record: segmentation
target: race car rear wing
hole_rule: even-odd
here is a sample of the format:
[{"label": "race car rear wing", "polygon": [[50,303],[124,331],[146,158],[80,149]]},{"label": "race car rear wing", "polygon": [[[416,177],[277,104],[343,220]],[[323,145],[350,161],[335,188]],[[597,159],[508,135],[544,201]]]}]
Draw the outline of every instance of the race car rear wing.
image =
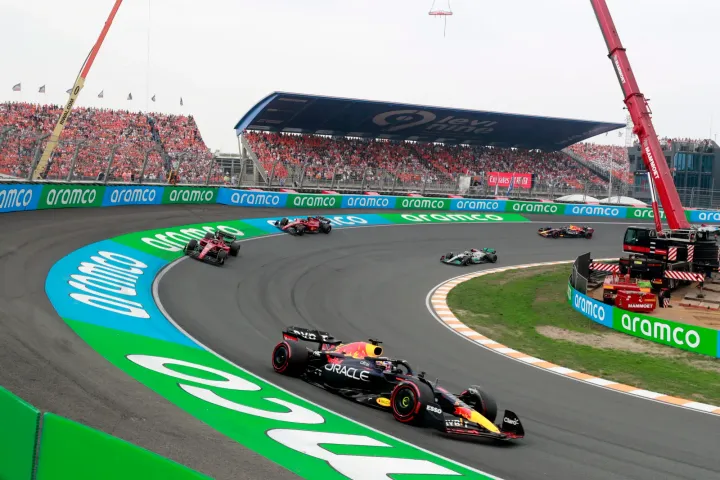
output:
[{"label": "race car rear wing", "polygon": [[337,345],[342,343],[342,341],[335,338],[327,332],[318,330],[309,329],[302,327],[288,326],[283,332],[283,338],[296,341],[302,340],[310,342],[333,345]]}]

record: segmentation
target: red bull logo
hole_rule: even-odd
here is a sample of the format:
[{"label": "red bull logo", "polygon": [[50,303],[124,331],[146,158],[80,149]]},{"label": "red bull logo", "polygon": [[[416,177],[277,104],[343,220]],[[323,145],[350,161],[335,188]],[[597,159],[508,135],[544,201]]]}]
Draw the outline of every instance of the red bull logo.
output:
[{"label": "red bull logo", "polygon": [[355,342],[350,344],[340,345],[334,351],[345,355],[354,358],[376,357],[382,355],[383,351],[382,347],[365,342]]}]

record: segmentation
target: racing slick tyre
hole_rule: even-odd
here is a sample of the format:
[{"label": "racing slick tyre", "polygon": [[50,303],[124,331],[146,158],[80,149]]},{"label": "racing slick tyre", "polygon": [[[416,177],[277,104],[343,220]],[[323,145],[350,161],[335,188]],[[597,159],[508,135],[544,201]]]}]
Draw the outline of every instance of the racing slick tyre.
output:
[{"label": "racing slick tyre", "polygon": [[234,257],[238,257],[237,256],[241,247],[241,243],[238,241],[233,241],[230,245],[230,249],[229,254]]},{"label": "racing slick tyre", "polygon": [[207,240],[211,240],[213,238],[213,234],[208,232],[204,235],[204,239]]},{"label": "racing slick tyre", "polygon": [[305,226],[303,225],[298,225],[296,228],[296,235],[301,236],[305,233]]},{"label": "racing slick tyre", "polygon": [[553,237],[551,238],[559,238],[559,232],[553,232],[551,236]]},{"label": "racing slick tyre", "polygon": [[224,265],[225,261],[227,257],[227,252],[223,250],[222,250],[218,252],[217,259],[217,263],[220,265]]},{"label": "racing slick tyre", "polygon": [[488,257],[488,261],[489,259],[490,263],[496,263],[497,261],[497,255],[493,254],[489,254]]},{"label": "racing slick tyre", "polygon": [[587,233],[585,236],[586,239],[591,239],[593,235],[592,233]]},{"label": "racing slick tyre", "polygon": [[304,372],[308,362],[308,352],[307,348],[302,346],[296,342],[288,341],[284,341],[277,344],[273,350],[272,357],[272,365],[275,372],[290,376],[298,376]]},{"label": "racing slick tyre", "polygon": [[285,218],[285,217],[280,220],[279,225],[282,227],[286,226],[289,222],[288,218]]},{"label": "racing slick tyre", "polygon": [[470,257],[466,257],[468,258],[463,259],[462,264],[464,266],[468,266],[472,264],[472,258]]},{"label": "racing slick tyre", "polygon": [[194,239],[193,239],[188,242],[184,249],[184,254],[188,254],[196,249],[198,245],[198,241]]},{"label": "racing slick tyre", "polygon": [[424,407],[434,402],[434,394],[431,388],[427,384],[415,379],[409,378],[399,384],[393,389],[390,400],[394,418],[399,422],[421,426],[424,418]]},{"label": "racing slick tyre", "polygon": [[494,422],[497,416],[497,404],[493,397],[486,392],[479,386],[475,385],[471,385],[467,390],[460,395],[461,399],[490,421],[490,422]]},{"label": "racing slick tyre", "polygon": [[332,228],[333,227],[329,224],[321,224],[320,227],[320,232],[325,234],[329,234],[331,232]]}]

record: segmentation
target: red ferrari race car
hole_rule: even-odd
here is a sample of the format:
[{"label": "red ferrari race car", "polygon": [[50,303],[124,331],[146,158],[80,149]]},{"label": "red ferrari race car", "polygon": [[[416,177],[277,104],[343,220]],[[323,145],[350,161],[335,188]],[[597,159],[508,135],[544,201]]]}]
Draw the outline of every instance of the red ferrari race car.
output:
[{"label": "red ferrari race car", "polygon": [[588,226],[584,226],[568,225],[570,226],[554,227],[543,227],[538,230],[538,235],[548,238],[580,238],[591,239],[595,230]]},{"label": "red ferrari race car", "polygon": [[390,413],[401,423],[435,429],[446,436],[467,438],[486,438],[502,441],[510,441],[525,437],[524,429],[515,412],[507,410],[499,417],[496,401],[478,385],[471,385],[460,393],[454,394],[425,377],[425,372],[415,373],[407,361],[383,356],[384,350],[379,341],[343,343],[326,332],[298,327],[288,327],[283,332],[283,341],[276,345],[272,353],[272,366],[277,373],[301,379],[310,384],[360,404]]},{"label": "red ferrari race car", "polygon": [[236,257],[240,249],[241,245],[236,236],[219,230],[214,234],[207,232],[203,239],[198,240],[194,239],[190,240],[184,248],[184,253],[192,258],[223,266],[228,255]]},{"label": "red ferrari race car", "polygon": [[275,226],[279,228],[283,231],[292,235],[301,236],[307,233],[319,233],[330,234],[332,227],[330,220],[321,216],[309,216],[306,218],[298,218],[291,220],[284,218],[275,222]]}]

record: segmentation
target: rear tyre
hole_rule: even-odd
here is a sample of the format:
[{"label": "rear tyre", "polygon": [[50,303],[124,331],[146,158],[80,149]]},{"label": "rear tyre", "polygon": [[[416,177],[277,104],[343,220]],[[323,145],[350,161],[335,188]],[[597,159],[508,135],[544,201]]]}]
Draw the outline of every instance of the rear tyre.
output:
[{"label": "rear tyre", "polygon": [[490,421],[494,422],[497,416],[497,404],[493,397],[486,392],[478,385],[471,385],[461,396],[462,400]]},{"label": "rear tyre", "polygon": [[238,257],[237,256],[241,247],[241,243],[238,241],[233,241],[230,246],[230,255],[234,257]]},{"label": "rear tyre", "polygon": [[280,220],[279,225],[282,227],[286,226],[289,222],[288,218],[285,218],[285,217]]},{"label": "rear tyre", "polygon": [[275,372],[290,376],[297,376],[303,373],[308,363],[308,349],[295,342],[289,341],[284,341],[277,344],[273,350],[272,357],[272,365]]},{"label": "rear tyre", "polygon": [[427,384],[415,379],[407,379],[399,384],[393,389],[390,400],[394,418],[399,422],[416,425],[422,425],[424,416],[425,407],[429,404],[434,402],[434,394],[431,388]]},{"label": "rear tyre", "polygon": [[208,232],[204,235],[204,239],[207,240],[209,240],[213,238],[213,234]]},{"label": "rear tyre", "polygon": [[184,253],[187,254],[196,250],[198,245],[198,241],[194,239],[193,239],[188,242],[188,243],[185,248]]}]

